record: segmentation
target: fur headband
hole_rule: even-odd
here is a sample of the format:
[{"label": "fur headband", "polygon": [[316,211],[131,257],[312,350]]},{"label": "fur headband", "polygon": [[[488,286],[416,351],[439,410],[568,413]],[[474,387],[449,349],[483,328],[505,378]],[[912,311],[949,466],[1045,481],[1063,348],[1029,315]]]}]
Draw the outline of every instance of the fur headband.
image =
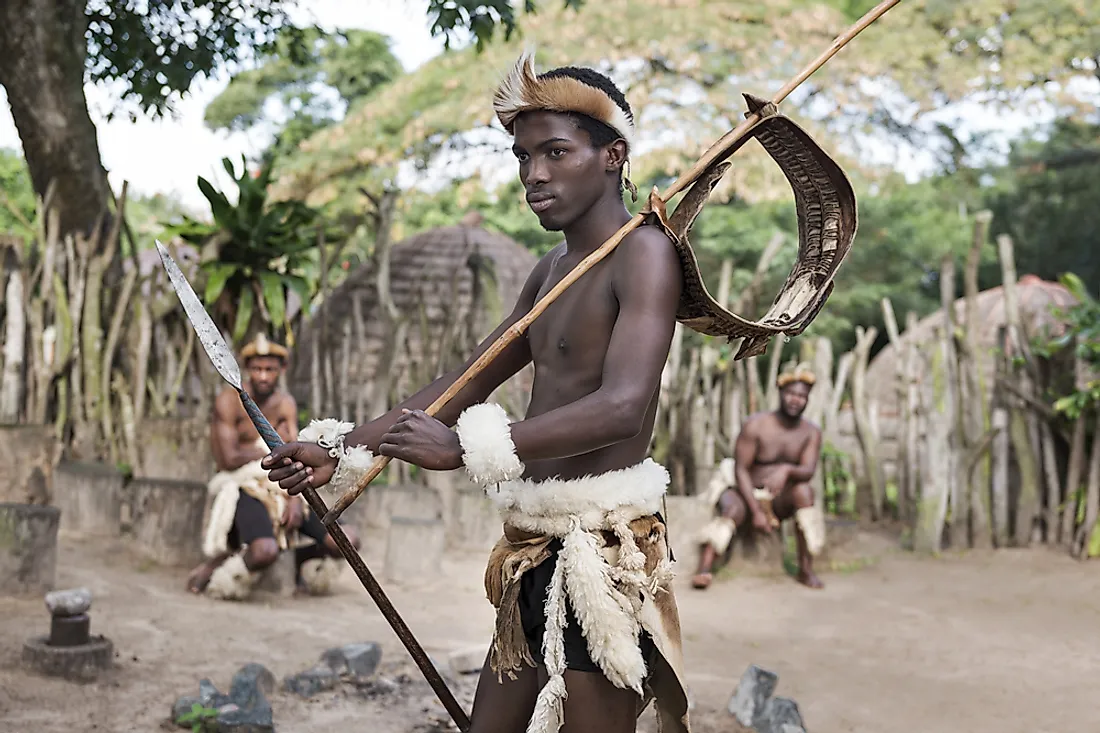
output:
[{"label": "fur headband", "polygon": [[503,126],[509,133],[513,133],[513,123],[517,116],[526,111],[540,110],[558,112],[572,112],[586,115],[611,127],[626,141],[628,153],[633,150],[634,124],[632,115],[621,107],[604,91],[567,75],[539,76],[534,69],[534,50],[526,50],[520,57],[496,90],[493,103],[495,113]]},{"label": "fur headband", "polygon": [[801,382],[811,387],[816,383],[816,376],[807,364],[798,364],[798,365],[781,373],[777,379],[777,386],[781,389],[795,382]]}]

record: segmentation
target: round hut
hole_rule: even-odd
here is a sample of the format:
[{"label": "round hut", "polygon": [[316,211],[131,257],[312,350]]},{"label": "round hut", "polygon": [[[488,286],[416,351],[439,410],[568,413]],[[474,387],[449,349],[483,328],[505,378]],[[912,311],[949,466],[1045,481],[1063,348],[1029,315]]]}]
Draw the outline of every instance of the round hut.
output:
[{"label": "round hut", "polygon": [[[894,475],[899,411],[897,387],[898,349],[888,343],[869,363],[865,379],[869,405],[873,412],[871,418],[876,428],[887,476]],[[1043,280],[1033,274],[1019,278],[1016,288],[1022,325],[1029,339],[1048,331],[1051,335],[1060,333],[1063,326],[1055,314],[1055,309],[1072,306],[1077,300],[1062,284]],[[1003,285],[979,292],[976,298],[978,329],[976,336],[979,365],[987,399],[991,396],[999,342],[1006,323],[1006,305]],[[914,328],[900,334],[904,344],[915,342],[923,348],[938,350],[944,321],[942,309],[919,320]],[[831,439],[842,450],[854,455],[859,453],[851,410],[846,408],[838,416],[838,427]],[[966,299],[960,298],[954,302],[954,319],[959,328],[966,328]]]},{"label": "round hut", "polygon": [[[296,399],[315,417],[336,417],[359,422],[379,414],[446,371],[460,365],[511,309],[538,257],[505,235],[483,228],[475,215],[456,225],[429,230],[394,244],[390,254],[388,279],[371,261],[359,267],[334,289],[298,333],[287,382]],[[530,372],[528,368],[493,395],[513,414],[521,414],[526,409]],[[387,308],[384,287],[387,279],[392,308]]]}]

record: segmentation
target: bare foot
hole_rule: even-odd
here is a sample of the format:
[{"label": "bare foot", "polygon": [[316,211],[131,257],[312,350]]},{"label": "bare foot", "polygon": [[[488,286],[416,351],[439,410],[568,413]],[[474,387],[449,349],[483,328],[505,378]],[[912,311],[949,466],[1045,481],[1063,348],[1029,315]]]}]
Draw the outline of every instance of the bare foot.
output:
[{"label": "bare foot", "polygon": [[191,571],[187,579],[187,588],[190,592],[198,594],[203,592],[208,584],[213,573],[221,562],[220,560],[216,559],[204,562]]},{"label": "bare foot", "polygon": [[800,570],[796,577],[796,580],[806,586],[815,589],[824,589],[824,584],[812,570]]},{"label": "bare foot", "polygon": [[705,589],[709,587],[713,578],[712,573],[706,572],[697,574],[693,577],[692,582],[693,587],[697,589]]}]

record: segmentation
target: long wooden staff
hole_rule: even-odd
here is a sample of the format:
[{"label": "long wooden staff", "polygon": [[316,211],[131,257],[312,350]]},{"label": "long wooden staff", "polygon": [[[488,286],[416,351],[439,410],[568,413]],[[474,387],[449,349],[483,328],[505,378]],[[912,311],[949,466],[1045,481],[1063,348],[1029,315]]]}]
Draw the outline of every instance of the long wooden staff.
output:
[{"label": "long wooden staff", "polygon": [[[507,347],[524,333],[530,325],[558,297],[581,276],[615,249],[629,232],[643,224],[646,215],[637,214],[601,246],[583,260],[531,308],[530,312],[510,327],[441,395],[424,411],[433,417]],[[776,106],[829,60],[856,36],[902,0],[884,0],[841,35],[822,53],[782,87],[771,100]],[[748,115],[744,121],[713,144],[691,169],[679,177],[661,197],[665,204],[690,185],[744,136],[748,130],[760,120],[760,114],[755,112]],[[323,519],[325,526],[331,526],[348,506],[355,501],[392,459],[388,456],[380,456],[365,475],[337,501]]]}]

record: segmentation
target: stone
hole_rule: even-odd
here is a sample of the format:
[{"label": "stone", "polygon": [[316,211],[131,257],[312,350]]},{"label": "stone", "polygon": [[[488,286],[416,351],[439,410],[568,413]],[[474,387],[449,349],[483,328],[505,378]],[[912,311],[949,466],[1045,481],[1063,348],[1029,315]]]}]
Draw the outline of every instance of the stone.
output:
[{"label": "stone", "polygon": [[450,668],[455,675],[463,675],[477,673],[482,670],[487,654],[487,649],[483,646],[475,646],[455,651],[448,658]]},{"label": "stone", "polygon": [[60,512],[57,507],[23,504],[0,503],[0,596],[37,596],[54,590],[57,556],[57,540]]},{"label": "stone", "polygon": [[274,692],[276,677],[263,665],[256,663],[251,663],[241,668],[234,676],[232,680],[229,695],[230,699],[240,706],[247,707],[254,701]]},{"label": "stone", "polygon": [[40,636],[28,640],[23,644],[22,661],[24,665],[40,674],[53,677],[59,677],[80,682],[90,682],[95,680],[101,672],[111,667],[114,653],[114,648],[111,641],[101,636],[93,637],[86,643],[74,646],[52,646],[48,637]]},{"label": "stone", "polygon": [[735,691],[728,704],[728,712],[732,715],[744,726],[748,727],[753,726],[755,721],[764,711],[769,698],[775,690],[778,680],[778,675],[754,665],[750,665],[743,674]]},{"label": "stone", "polygon": [[288,677],[284,680],[284,689],[305,698],[313,697],[321,692],[335,688],[340,680],[337,674],[332,668],[324,664],[320,664],[308,670]]},{"label": "stone", "polygon": [[182,696],[172,705],[172,722],[190,728],[190,724],[178,722],[180,717],[191,711],[195,703],[217,711],[216,724],[219,733],[274,733],[273,711],[265,695],[274,691],[275,676],[262,665],[253,663],[242,667],[233,677],[229,695],[221,694],[209,679],[199,680],[199,696]]},{"label": "stone", "polygon": [[351,678],[352,682],[358,684],[366,681],[374,675],[380,665],[382,654],[382,650],[379,644],[372,642],[350,644],[327,650],[321,656],[321,663],[329,668],[337,675],[346,675]]},{"label": "stone", "polygon": [[86,588],[78,588],[65,590],[51,591],[45,595],[45,604],[51,615],[60,616],[74,616],[86,613],[90,608],[92,599],[90,591]]},{"label": "stone", "polygon": [[759,733],[805,733],[804,723],[797,705],[793,699],[781,697],[776,697],[767,701],[764,708],[754,721],[753,726]]}]

